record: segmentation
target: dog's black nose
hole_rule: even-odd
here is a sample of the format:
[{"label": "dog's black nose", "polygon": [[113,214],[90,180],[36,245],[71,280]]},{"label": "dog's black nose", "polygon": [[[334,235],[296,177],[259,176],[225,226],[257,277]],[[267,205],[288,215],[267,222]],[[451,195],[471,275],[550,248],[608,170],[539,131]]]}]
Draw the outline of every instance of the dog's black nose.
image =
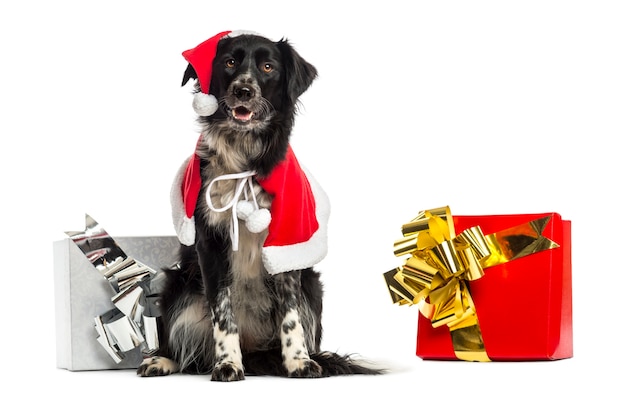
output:
[{"label": "dog's black nose", "polygon": [[246,101],[254,97],[254,91],[250,86],[246,85],[241,85],[243,86],[235,86],[233,92],[236,98],[242,101]]}]

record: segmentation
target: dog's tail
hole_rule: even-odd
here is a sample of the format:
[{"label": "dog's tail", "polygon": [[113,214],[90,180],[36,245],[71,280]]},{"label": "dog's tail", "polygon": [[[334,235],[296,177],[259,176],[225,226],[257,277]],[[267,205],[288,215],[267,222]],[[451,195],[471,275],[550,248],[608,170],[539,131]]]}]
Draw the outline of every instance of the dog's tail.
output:
[{"label": "dog's tail", "polygon": [[[318,352],[310,354],[310,358],[316,362],[322,369],[321,377],[362,374],[367,375],[376,375],[385,373],[386,370],[377,367],[373,364],[364,360],[356,359],[351,355],[342,355],[332,352]],[[282,363],[281,353],[279,349],[272,349],[274,350],[251,352],[243,355],[246,374],[253,375],[288,376],[288,373]]]},{"label": "dog's tail", "polygon": [[362,359],[358,359],[354,358],[354,355],[342,355],[331,352],[319,352],[311,355],[311,358],[317,362],[322,368],[323,376],[327,376],[350,375],[357,374],[374,375],[383,374],[385,370],[376,366],[371,362],[366,361]]}]

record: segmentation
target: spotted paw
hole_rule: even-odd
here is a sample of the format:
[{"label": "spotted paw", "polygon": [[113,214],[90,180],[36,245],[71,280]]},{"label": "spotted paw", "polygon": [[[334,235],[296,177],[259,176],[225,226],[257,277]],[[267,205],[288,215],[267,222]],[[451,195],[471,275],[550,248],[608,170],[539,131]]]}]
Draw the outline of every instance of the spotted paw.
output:
[{"label": "spotted paw", "polygon": [[137,374],[142,377],[146,377],[163,376],[171,374],[177,372],[179,368],[178,364],[174,361],[170,359],[162,357],[157,356],[155,357],[151,357],[144,359],[140,365],[137,370]]},{"label": "spotted paw", "polygon": [[322,377],[322,368],[318,363],[313,360],[309,359],[301,359],[292,361],[289,365],[288,372],[288,376],[294,378],[317,378]]},{"label": "spotted paw", "polygon": [[211,380],[214,381],[229,382],[234,381],[245,380],[243,368],[236,365],[231,362],[226,362],[217,365],[212,372],[212,376]]}]

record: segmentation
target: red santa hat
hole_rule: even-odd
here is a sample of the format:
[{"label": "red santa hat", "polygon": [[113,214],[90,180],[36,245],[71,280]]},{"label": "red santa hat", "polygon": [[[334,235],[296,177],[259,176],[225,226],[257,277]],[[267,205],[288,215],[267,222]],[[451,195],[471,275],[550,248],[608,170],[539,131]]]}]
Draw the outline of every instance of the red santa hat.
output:
[{"label": "red santa hat", "polygon": [[[291,147],[289,147],[286,156],[267,177],[258,177],[252,172],[220,176],[210,183],[226,178],[239,180],[232,202],[221,208],[216,208],[208,201],[209,207],[217,211],[231,210],[233,214],[233,223],[231,227],[231,236],[233,240],[233,249],[237,250],[238,230],[238,220],[245,220],[245,226],[252,232],[260,232],[268,228],[268,234],[263,246],[262,257],[265,268],[271,274],[311,267],[323,259],[327,252],[327,224],[330,213],[330,205],[326,194],[309,172],[301,167]],[[194,212],[199,197],[199,192],[201,187],[199,158],[194,154],[181,167],[177,173],[171,191],[172,215],[175,228],[181,243],[189,246],[195,243],[195,233]],[[273,199],[269,212],[257,208],[252,189],[246,190],[246,183],[250,183],[253,177]]]},{"label": "red santa hat", "polygon": [[203,42],[194,48],[187,50],[182,53],[183,57],[191,64],[196,73],[201,90],[194,95],[193,104],[193,108],[198,115],[205,116],[209,116],[215,113],[218,107],[218,102],[216,97],[209,92],[211,80],[213,63],[216,53],[218,44],[221,39],[227,37],[233,37],[245,34],[257,34],[253,32],[242,30],[235,31],[224,31],[219,33]]},{"label": "red santa hat", "polygon": [[209,93],[212,71],[212,66],[219,40],[231,33],[231,31],[223,31],[203,42],[196,47],[185,51],[181,55],[191,64],[195,71],[198,78],[198,82],[201,90],[194,95],[193,107],[197,114],[204,116],[208,116],[213,114],[217,111],[218,105],[217,98]]}]

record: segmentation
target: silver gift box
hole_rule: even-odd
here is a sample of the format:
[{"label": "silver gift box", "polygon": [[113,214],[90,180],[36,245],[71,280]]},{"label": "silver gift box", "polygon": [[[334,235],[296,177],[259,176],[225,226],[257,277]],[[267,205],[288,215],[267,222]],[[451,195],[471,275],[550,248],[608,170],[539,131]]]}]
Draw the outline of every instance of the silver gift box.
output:
[{"label": "silver gift box", "polygon": [[[129,351],[121,362],[116,363],[97,340],[98,335],[94,325],[94,318],[114,308],[111,299],[115,293],[109,283],[92,264],[71,238],[53,242],[56,322],[56,337],[57,367],[75,371],[137,368],[143,357],[139,348]],[[159,236],[145,237],[113,237],[125,254],[156,270],[174,265],[178,259],[177,254],[180,245],[176,236]]]}]

